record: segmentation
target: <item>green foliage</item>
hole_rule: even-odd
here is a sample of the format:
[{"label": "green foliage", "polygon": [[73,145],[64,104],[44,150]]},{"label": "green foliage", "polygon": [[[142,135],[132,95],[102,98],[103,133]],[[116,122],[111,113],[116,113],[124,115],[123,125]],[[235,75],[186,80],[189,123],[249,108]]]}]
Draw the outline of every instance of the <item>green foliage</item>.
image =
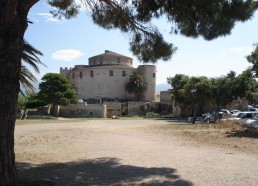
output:
[{"label": "green foliage", "polygon": [[139,100],[142,93],[146,91],[147,89],[147,82],[146,82],[144,77],[143,74],[136,70],[137,71],[133,71],[132,75],[130,76],[129,80],[125,85],[125,90],[130,93],[134,93],[136,97],[137,100]]},{"label": "green foliage", "polygon": [[159,116],[159,114],[154,112],[150,112],[146,113],[145,119],[146,118],[158,118]]},{"label": "green foliage", "polygon": [[225,76],[217,78],[213,78],[209,79],[206,77],[189,77],[182,74],[178,74],[173,77],[168,77],[167,81],[172,87],[172,97],[180,107],[183,112],[186,108],[190,106],[194,103],[201,109],[206,105],[211,105],[214,110],[219,110],[223,107],[232,102],[234,99],[246,97],[250,99],[250,101],[253,100],[252,94],[255,90],[256,86],[256,82],[254,78],[250,69],[247,69],[237,76],[235,72],[232,71]]},{"label": "green foliage", "polygon": [[[175,1],[135,0],[129,1],[125,0],[119,1],[104,0],[106,1],[90,0],[85,0],[84,2],[86,6],[90,8],[91,15],[94,23],[106,29],[118,29],[130,36],[130,48],[134,55],[136,55],[141,62],[156,62],[160,59],[165,60],[169,60],[176,50],[173,44],[166,42],[156,26],[152,24],[152,21],[161,17],[166,19],[169,25],[171,23],[171,34],[175,34],[179,33],[185,36],[194,38],[201,36],[207,40],[211,40],[221,36],[229,35],[236,22],[249,20],[258,7],[258,2],[251,0],[243,0],[233,1],[219,0],[215,1],[211,0],[201,1],[194,1],[190,0],[184,1]],[[54,16],[69,18],[76,16],[79,11],[79,7],[76,5],[74,0],[49,0],[49,4],[55,8],[55,10],[51,12]]]},{"label": "green foliage", "polygon": [[39,98],[45,102],[49,104],[59,105],[66,105],[70,103],[77,103],[78,101],[78,97],[76,89],[72,86],[68,80],[64,75],[60,74],[51,73],[47,73],[47,74],[43,76],[42,81],[39,86],[40,90],[38,94]]},{"label": "green foliage", "polygon": [[186,92],[186,86],[189,81],[189,76],[188,76],[181,74],[177,74],[173,77],[171,77],[167,78],[167,83],[171,85],[172,89],[172,99],[174,99],[177,103],[178,105],[181,109],[181,114],[183,117],[183,113],[185,109],[186,109],[189,104],[191,104],[191,100],[187,99]]},{"label": "green foliage", "polygon": [[255,51],[252,51],[250,55],[247,56],[247,61],[253,65],[251,69],[251,70],[255,72],[257,78],[258,76],[258,43],[254,44],[255,49],[253,50]]},{"label": "green foliage", "polygon": [[21,110],[25,108],[26,106],[27,98],[23,95],[20,93],[19,92],[17,106],[17,110]]},{"label": "green foliage", "polygon": [[55,17],[59,18],[66,17],[64,18],[69,19],[76,16],[79,12],[79,8],[81,7],[77,5],[75,1],[71,0],[48,0],[49,5],[55,8],[51,12],[54,16]]},{"label": "green foliage", "polygon": [[28,94],[26,97],[27,99],[26,106],[24,107],[29,108],[36,108],[47,105],[47,103],[40,99],[38,95],[39,94],[33,93]]},{"label": "green foliage", "polygon": [[27,94],[28,93],[35,92],[35,88],[32,84],[37,82],[37,78],[30,72],[25,64],[29,65],[37,73],[39,73],[39,69],[38,64],[45,66],[46,66],[38,57],[38,55],[42,56],[43,54],[38,50],[25,41],[24,42],[23,49],[21,57],[22,59],[21,71],[20,76],[20,82],[21,84],[24,88]]}]

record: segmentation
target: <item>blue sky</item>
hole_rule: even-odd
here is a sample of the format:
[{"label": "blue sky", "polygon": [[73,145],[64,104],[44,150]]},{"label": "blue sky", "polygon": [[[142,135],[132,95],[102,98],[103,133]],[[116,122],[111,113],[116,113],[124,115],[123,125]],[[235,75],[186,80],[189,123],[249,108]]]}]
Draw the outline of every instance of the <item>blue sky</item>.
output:
[{"label": "blue sky", "polygon": [[[51,72],[58,73],[61,67],[70,67],[81,64],[88,64],[88,58],[92,56],[104,53],[104,50],[108,50],[128,56],[133,58],[135,68],[141,63],[133,56],[129,49],[129,38],[124,34],[117,30],[105,30],[92,23],[90,15],[83,10],[76,18],[61,21],[53,18],[49,13],[49,7],[41,1],[33,6],[29,14],[29,20],[35,23],[29,25],[25,35],[26,40],[35,47],[45,54],[41,59],[47,66],[47,68],[42,66],[40,68],[41,73],[36,76],[40,80],[45,73]],[[231,70],[240,73],[251,65],[246,60],[245,56],[249,54],[253,48],[253,43],[258,42],[258,10],[251,20],[243,23],[239,22],[232,31],[230,35],[210,41],[206,41],[201,38],[195,39],[187,38],[180,35],[169,35],[169,24],[162,20],[157,22],[160,29],[167,41],[174,44],[178,49],[175,55],[168,62],[160,61],[157,62],[157,84],[166,83],[166,78],[180,73],[192,76],[197,76],[218,77],[226,74]]]}]

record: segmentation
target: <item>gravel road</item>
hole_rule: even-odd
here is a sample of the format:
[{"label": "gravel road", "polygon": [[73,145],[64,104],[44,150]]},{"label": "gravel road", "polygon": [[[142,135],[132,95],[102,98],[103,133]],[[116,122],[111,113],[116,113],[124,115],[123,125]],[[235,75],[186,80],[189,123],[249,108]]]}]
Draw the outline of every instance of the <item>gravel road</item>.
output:
[{"label": "gravel road", "polygon": [[31,182],[40,185],[64,185],[68,186],[75,185],[165,185],[190,186],[193,185],[208,186],[226,186],[258,186],[258,154],[250,153],[220,147],[200,145],[188,142],[175,135],[170,135],[156,129],[160,126],[170,125],[174,123],[163,120],[85,120],[84,122],[33,124],[24,124],[16,126],[15,137],[15,147],[17,167],[20,179],[24,184]]}]

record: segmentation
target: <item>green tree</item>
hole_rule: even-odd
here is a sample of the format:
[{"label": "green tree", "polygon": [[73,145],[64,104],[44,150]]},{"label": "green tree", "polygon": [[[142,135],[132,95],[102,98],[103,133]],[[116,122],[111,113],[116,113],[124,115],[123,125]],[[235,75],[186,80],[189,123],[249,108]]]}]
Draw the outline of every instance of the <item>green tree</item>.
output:
[{"label": "green tree", "polygon": [[42,81],[39,85],[40,90],[38,94],[39,99],[48,104],[59,105],[66,105],[72,103],[77,103],[78,101],[78,95],[76,89],[73,87],[65,76],[61,74],[52,73],[48,73],[42,77]]},{"label": "green tree", "polygon": [[210,96],[211,94],[211,85],[210,81],[207,77],[201,76],[199,77],[190,77],[189,80],[185,86],[185,96],[189,103],[191,103],[188,105],[192,107],[193,124],[195,121],[197,112],[200,113],[207,104],[208,106]]},{"label": "green tree", "polygon": [[218,78],[212,78],[211,81],[212,86],[211,93],[211,98],[210,100],[213,107],[216,111],[218,111],[222,108],[229,104],[234,100],[238,98],[242,98],[248,96],[250,99],[250,92],[255,92],[256,82],[250,69],[247,69],[237,76],[236,77],[236,73],[231,71],[227,76],[223,76]]},{"label": "green tree", "polygon": [[167,78],[167,83],[171,85],[172,89],[172,99],[174,99],[179,107],[180,107],[181,111],[181,116],[184,116],[184,112],[187,107],[191,104],[191,101],[188,99],[186,99],[186,89],[185,89],[187,84],[189,80],[189,76],[188,76],[181,74],[177,74],[173,77],[171,77]]},{"label": "green tree", "polygon": [[[252,92],[254,93],[256,88],[256,83],[255,76],[253,74],[252,69],[249,69],[245,70],[240,74],[236,77],[236,82],[234,88],[235,86],[235,98],[236,100],[238,96],[239,97],[241,98],[245,97]],[[251,98],[250,95],[249,97]]]},{"label": "green tree", "polygon": [[47,105],[47,103],[41,100],[38,95],[37,93],[30,93],[26,95],[27,101],[25,106],[27,107],[25,108],[35,108]]},{"label": "green tree", "polygon": [[256,77],[258,77],[258,43],[254,44],[255,49],[253,50],[255,51],[252,51],[250,55],[247,56],[247,61],[252,64],[251,70],[255,72]]},{"label": "green tree", "polygon": [[[117,1],[111,0],[82,0],[90,8],[93,21],[100,26],[107,29],[119,29],[130,36],[130,49],[142,62],[155,62],[159,59],[168,60],[172,55],[176,49],[172,44],[165,41],[162,35],[155,26],[151,24],[152,20],[162,17],[166,18],[171,25],[171,33],[180,33],[188,37],[195,37],[202,36],[208,40],[229,34],[236,22],[249,20],[258,7],[258,2],[251,0],[242,0],[234,1],[220,0],[216,1],[208,0],[203,3],[203,1],[174,1],[134,0],[130,1],[126,0]],[[0,66],[0,83],[1,87],[0,92],[0,127],[1,125],[0,140],[1,145],[0,154],[0,185],[18,185],[15,166],[14,143],[14,137],[15,115],[19,90],[19,84],[21,68],[21,60],[24,42],[24,35],[28,26],[27,17],[30,10],[33,5],[39,2],[39,0],[0,0]],[[68,19],[74,17],[78,14],[79,10],[75,0],[47,0],[50,6],[56,8],[51,12],[58,17],[63,17]]]},{"label": "green tree", "polygon": [[171,77],[167,78],[167,83],[171,84],[172,90],[172,97],[180,108],[181,110],[181,115],[184,116],[184,111],[188,108],[192,108],[193,112],[197,110],[198,107],[201,112],[203,106],[207,103],[210,97],[210,94],[211,84],[208,78],[203,76],[197,77],[191,77],[181,74],[177,74],[173,77]]},{"label": "green tree", "polygon": [[138,102],[142,97],[142,93],[144,93],[147,89],[147,83],[145,79],[143,74],[136,70],[137,71],[133,71],[132,75],[129,77],[129,81],[125,84],[125,90],[130,93],[133,93],[135,96],[135,98]]},{"label": "green tree", "polygon": [[195,108],[198,112],[203,112],[203,107],[208,106],[212,106],[212,110],[218,111],[222,108],[231,103],[231,102],[239,97],[240,98],[246,97],[251,100],[253,100],[252,94],[255,90],[257,84],[252,74],[251,69],[247,69],[237,76],[233,70],[226,75],[218,78],[213,78],[209,79],[203,76],[197,77],[191,77],[181,74],[177,74],[173,77],[168,77],[167,82],[172,86],[172,97],[176,102],[181,109],[182,115],[183,115],[184,110],[192,106],[193,112]]},{"label": "green tree", "polygon": [[19,111],[25,108],[26,106],[27,99],[24,95],[20,93],[18,96],[17,111]]}]

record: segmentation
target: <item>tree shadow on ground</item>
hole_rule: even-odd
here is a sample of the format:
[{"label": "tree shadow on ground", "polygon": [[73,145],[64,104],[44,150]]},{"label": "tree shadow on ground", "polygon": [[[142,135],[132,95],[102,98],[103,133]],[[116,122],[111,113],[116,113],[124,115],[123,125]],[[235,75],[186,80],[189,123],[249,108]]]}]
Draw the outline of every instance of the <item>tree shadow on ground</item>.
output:
[{"label": "tree shadow on ground", "polygon": [[193,123],[189,122],[188,121],[188,120],[184,118],[180,119],[182,118],[157,118],[153,120],[158,120],[165,121],[169,123],[176,124],[174,125],[178,124],[185,125],[189,125]]},{"label": "tree shadow on ground", "polygon": [[238,131],[232,130],[234,131],[227,132],[226,135],[228,137],[236,137],[243,138],[241,137],[250,138],[254,138],[258,139],[258,131],[246,130],[236,130]]},{"label": "tree shadow on ground", "polygon": [[150,185],[164,185],[187,186],[191,186],[193,185],[190,181],[184,180],[178,175],[176,174],[176,170],[172,168],[160,168],[153,167],[149,168],[145,167],[140,167],[129,165],[123,165],[119,163],[119,159],[113,158],[97,158],[99,159],[86,160],[64,163],[51,163],[36,165],[38,164],[32,164],[20,162],[17,163],[18,175],[22,186],[43,186],[58,185],[67,186],[74,185],[72,186],[89,185],[143,185],[141,186]]}]

